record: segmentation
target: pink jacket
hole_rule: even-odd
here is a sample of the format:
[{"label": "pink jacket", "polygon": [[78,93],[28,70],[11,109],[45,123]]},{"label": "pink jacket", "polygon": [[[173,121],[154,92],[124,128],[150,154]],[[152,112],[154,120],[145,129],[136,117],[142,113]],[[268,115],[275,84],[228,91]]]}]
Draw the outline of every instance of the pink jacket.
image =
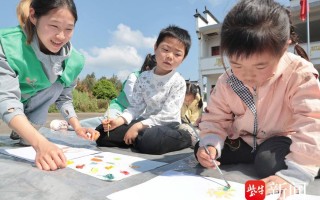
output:
[{"label": "pink jacket", "polygon": [[[292,139],[291,151],[286,158],[287,170],[282,170],[276,174],[292,183],[300,182],[307,183],[313,180],[319,170],[320,162],[320,87],[317,70],[313,67],[312,63],[308,62],[302,58],[291,53],[285,53],[280,61],[275,75],[256,90],[255,101],[258,118],[258,127],[257,142],[260,144],[269,138],[276,136],[286,136]],[[241,138],[250,145],[253,146],[253,139],[252,135],[254,118],[253,114],[227,83],[228,76],[225,72],[219,79],[214,90],[211,95],[207,107],[209,113],[203,113],[201,122],[199,126],[201,131],[201,141],[200,146],[208,145],[212,145],[216,147],[218,151],[218,156],[221,156],[221,150],[227,136],[231,139]],[[294,175],[299,171],[299,175]],[[230,69],[227,73],[231,74]]]}]

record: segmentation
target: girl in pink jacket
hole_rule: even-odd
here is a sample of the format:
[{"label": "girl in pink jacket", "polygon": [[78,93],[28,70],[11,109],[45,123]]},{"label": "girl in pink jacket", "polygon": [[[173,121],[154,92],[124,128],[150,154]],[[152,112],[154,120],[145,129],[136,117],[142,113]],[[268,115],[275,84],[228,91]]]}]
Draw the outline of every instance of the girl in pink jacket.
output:
[{"label": "girl in pink jacket", "polygon": [[[216,159],[218,164],[253,163],[258,176],[265,181],[267,194],[273,192],[274,188],[278,188],[282,195],[289,195],[282,192],[293,188],[300,190],[294,192],[301,192],[305,185],[314,180],[319,171],[320,161],[320,87],[317,71],[311,63],[307,61],[307,57],[303,50],[297,43],[297,37],[291,24],[288,9],[272,0],[241,0],[225,17],[221,30],[221,42],[220,51],[225,63],[229,68],[219,79],[214,90],[211,95],[207,108],[209,112],[203,114],[200,125],[200,141],[195,148],[195,154],[200,164],[205,167],[214,168],[212,159]],[[295,50],[306,59],[288,52],[287,51],[289,44],[295,44]],[[209,154],[205,151],[204,146],[208,146]],[[271,184],[276,184],[281,187],[276,187]]]}]

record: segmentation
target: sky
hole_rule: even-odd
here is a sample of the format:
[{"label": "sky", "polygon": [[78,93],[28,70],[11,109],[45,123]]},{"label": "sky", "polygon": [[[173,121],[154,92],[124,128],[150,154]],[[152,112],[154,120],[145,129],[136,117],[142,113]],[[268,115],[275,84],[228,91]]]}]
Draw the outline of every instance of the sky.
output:
[{"label": "sky", "polygon": [[[71,42],[75,48],[85,55],[86,61],[84,68],[80,75],[81,80],[88,74],[95,73],[96,79],[103,76],[108,78],[115,75],[121,80],[125,80],[128,74],[132,72],[140,69],[146,55],[154,52],[153,47],[160,30],[172,24],[176,25],[187,30],[191,37],[192,43],[189,54],[177,70],[185,79],[195,80],[199,80],[198,65],[198,40],[196,34],[196,26],[194,14],[196,13],[196,8],[201,15],[206,6],[209,11],[221,22],[226,14],[238,0],[74,0],[77,8],[78,18],[73,36]],[[1,9],[0,16],[0,28],[16,26],[18,22],[16,15],[16,6],[20,0],[0,0]],[[284,5],[289,5],[289,0],[277,0]]]}]

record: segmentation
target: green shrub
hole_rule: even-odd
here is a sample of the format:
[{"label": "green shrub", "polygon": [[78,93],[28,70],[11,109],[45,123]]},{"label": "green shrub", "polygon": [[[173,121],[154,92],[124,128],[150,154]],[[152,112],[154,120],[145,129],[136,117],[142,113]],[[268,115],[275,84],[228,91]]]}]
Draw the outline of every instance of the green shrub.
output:
[{"label": "green shrub", "polygon": [[115,87],[111,81],[105,79],[101,79],[94,85],[93,90],[93,95],[98,99],[112,99],[116,97],[117,97],[118,93]]},{"label": "green shrub", "polygon": [[55,105],[56,104],[52,104],[49,108],[48,112],[51,113],[55,113],[59,112]]},{"label": "green shrub", "polygon": [[91,98],[87,93],[76,91],[78,90],[74,90],[73,93],[73,104],[76,111],[77,112],[97,112],[99,111],[98,107],[97,100],[96,98]]},{"label": "green shrub", "polygon": [[[98,100],[95,98],[90,96],[88,93],[84,92],[79,92],[78,90],[74,90],[73,93],[73,102],[74,108],[76,112],[101,112],[102,110],[98,108]],[[56,107],[55,104],[52,104],[49,108],[49,113],[54,113],[59,112]]]}]

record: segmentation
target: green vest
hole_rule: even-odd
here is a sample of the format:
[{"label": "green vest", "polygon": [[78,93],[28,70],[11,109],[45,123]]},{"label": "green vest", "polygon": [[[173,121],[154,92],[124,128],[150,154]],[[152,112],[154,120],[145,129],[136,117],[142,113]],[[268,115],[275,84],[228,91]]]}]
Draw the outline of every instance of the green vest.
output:
[{"label": "green vest", "polygon": [[[123,89],[124,89],[125,83],[126,85],[127,80],[126,79],[122,85],[122,88],[119,95],[114,99],[110,102],[110,109],[114,109],[118,110],[122,112],[129,106],[129,103],[126,95]],[[140,71],[136,71],[135,73],[134,71],[134,75],[137,77],[139,77],[140,73]]]},{"label": "green vest", "polygon": [[[26,38],[20,26],[17,27],[0,30],[0,41],[9,66],[14,70],[16,74],[19,79],[20,88],[22,97],[21,100],[23,103],[33,96],[38,92],[51,86],[52,84],[48,79],[45,73],[42,68],[42,64],[41,64],[31,46],[26,44]],[[71,85],[79,75],[84,65],[84,57],[80,53],[73,49],[69,58],[65,60],[62,66],[64,70],[62,74],[58,77],[57,81],[61,83],[66,87]]]}]

